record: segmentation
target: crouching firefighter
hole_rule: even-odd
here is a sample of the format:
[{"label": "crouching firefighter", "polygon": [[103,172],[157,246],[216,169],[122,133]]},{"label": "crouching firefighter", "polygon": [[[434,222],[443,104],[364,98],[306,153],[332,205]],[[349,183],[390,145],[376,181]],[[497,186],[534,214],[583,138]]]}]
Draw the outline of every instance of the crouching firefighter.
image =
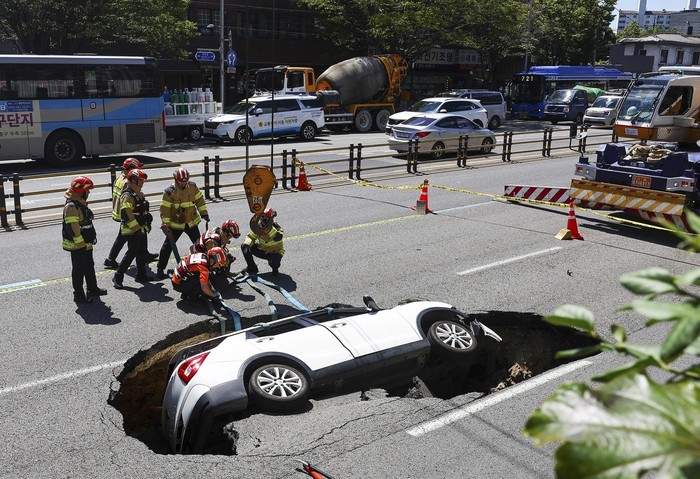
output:
[{"label": "crouching firefighter", "polygon": [[283,244],[283,238],[284,232],[282,228],[274,219],[277,215],[276,211],[271,208],[266,208],[257,221],[258,232],[250,231],[247,235],[244,242],[241,247],[241,251],[247,264],[246,271],[250,274],[258,274],[258,268],[253,258],[253,256],[266,260],[271,268],[273,277],[279,274],[278,273],[282,258],[285,252]]},{"label": "crouching firefighter", "polygon": [[[83,175],[74,178],[64,195],[66,202],[63,211],[62,235],[63,239],[62,243],[63,249],[71,253],[72,281],[74,301],[81,304],[92,302],[90,296],[101,296],[107,294],[106,289],[101,289],[97,286],[96,275],[94,267],[93,248],[97,241],[96,234],[93,223],[93,212],[88,208],[87,199],[90,191],[94,186],[93,181]],[[87,287],[87,296],[83,288],[83,281]]]},{"label": "crouching firefighter", "polygon": [[226,251],[220,247],[213,247],[206,253],[194,253],[182,259],[171,276],[171,280],[173,289],[181,294],[181,299],[188,301],[196,301],[200,296],[205,299],[219,301],[220,295],[212,285],[211,280],[212,274],[221,269],[226,267],[228,261]]}]

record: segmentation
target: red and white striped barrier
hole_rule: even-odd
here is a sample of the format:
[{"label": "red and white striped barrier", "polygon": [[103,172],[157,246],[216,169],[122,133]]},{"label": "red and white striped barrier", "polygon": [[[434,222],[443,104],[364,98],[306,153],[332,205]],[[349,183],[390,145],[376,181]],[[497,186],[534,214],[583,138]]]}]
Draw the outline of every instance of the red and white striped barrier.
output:
[{"label": "red and white striped barrier", "polygon": [[557,203],[567,203],[569,199],[569,188],[551,187],[527,186],[523,186],[505,185],[504,190],[504,196],[508,197]]}]

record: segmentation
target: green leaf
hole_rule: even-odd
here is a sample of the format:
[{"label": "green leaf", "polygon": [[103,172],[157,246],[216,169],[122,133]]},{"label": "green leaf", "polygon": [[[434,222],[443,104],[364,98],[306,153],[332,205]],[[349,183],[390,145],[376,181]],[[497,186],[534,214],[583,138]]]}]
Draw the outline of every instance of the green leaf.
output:
[{"label": "green leaf", "polygon": [[572,359],[592,356],[601,352],[601,345],[596,345],[594,346],[590,346],[560,351],[555,354],[555,359]]},{"label": "green leaf", "polygon": [[657,362],[650,356],[644,356],[634,361],[611,369],[603,373],[592,378],[595,381],[606,383],[613,381],[619,377],[624,376],[643,373],[648,366]]},{"label": "green leaf", "polygon": [[557,477],[608,479],[612,478],[637,478],[647,471],[658,471],[662,477],[684,477],[680,470],[700,461],[700,385],[696,382],[683,382],[661,385],[651,382],[644,374],[622,376],[596,389],[580,384],[568,384],[560,387],[555,394],[534,412],[528,420],[524,432],[540,445],[555,441],[564,442],[555,453]]},{"label": "green leaf", "polygon": [[644,299],[635,301],[629,305],[626,309],[630,309],[650,319],[650,324],[663,321],[668,321],[686,317],[694,317],[700,319],[700,312],[696,306],[691,303],[665,303],[663,302]]},{"label": "green leaf", "polygon": [[636,272],[623,274],[620,278],[621,284],[633,293],[641,295],[651,294],[656,295],[676,291],[677,289],[674,283],[674,277],[665,269],[655,267]]},{"label": "green leaf", "polygon": [[623,343],[626,341],[627,337],[624,327],[615,324],[611,324],[611,331],[613,335],[618,342],[619,343]]},{"label": "green leaf", "polygon": [[700,269],[697,269],[678,277],[677,282],[680,286],[693,284],[696,285],[700,285]]},{"label": "green leaf", "polygon": [[700,356],[700,338],[696,338],[695,341],[686,347],[685,352],[686,354]]},{"label": "green leaf", "polygon": [[590,310],[581,306],[571,305],[565,305],[556,309],[552,315],[544,317],[543,319],[550,324],[557,326],[566,326],[581,329],[593,335],[594,331],[594,317]]},{"label": "green leaf", "polygon": [[669,333],[661,348],[661,358],[668,359],[673,359],[680,354],[690,345],[697,340],[700,334],[700,320],[694,317],[688,317],[679,320]]}]

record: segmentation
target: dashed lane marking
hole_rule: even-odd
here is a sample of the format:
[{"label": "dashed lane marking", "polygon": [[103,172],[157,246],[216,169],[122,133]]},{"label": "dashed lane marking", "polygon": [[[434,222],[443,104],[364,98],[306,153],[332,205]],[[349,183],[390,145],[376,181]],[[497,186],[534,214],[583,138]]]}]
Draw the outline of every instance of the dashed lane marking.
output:
[{"label": "dashed lane marking", "polygon": [[460,275],[465,275],[499,266],[518,261],[532,257],[538,256],[552,252],[563,249],[561,247],[553,247],[548,249],[527,254],[503,260],[462,271],[455,274]]}]

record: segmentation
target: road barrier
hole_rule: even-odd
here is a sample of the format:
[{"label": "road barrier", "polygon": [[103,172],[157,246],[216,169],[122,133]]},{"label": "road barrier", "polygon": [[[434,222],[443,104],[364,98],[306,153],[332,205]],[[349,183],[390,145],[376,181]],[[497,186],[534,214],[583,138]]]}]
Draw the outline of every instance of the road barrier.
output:
[{"label": "road barrier", "polygon": [[[246,159],[246,164],[269,160],[283,190],[297,190],[297,169],[303,155],[322,153],[327,156],[340,156],[340,158],[313,162],[303,159],[307,167],[314,167],[315,173],[308,172],[308,179],[330,176],[341,181],[360,181],[369,174],[379,178],[387,170],[395,170],[404,163],[408,175],[420,174],[419,163],[453,165],[454,159],[431,159],[432,151],[422,151],[420,140],[410,140],[406,153],[386,153],[388,142],[366,145],[360,143],[342,147],[302,151],[286,149],[274,156],[268,154],[231,157],[207,156],[198,160],[152,164],[144,166],[149,175],[145,189],[152,190],[155,183],[172,182],[172,170],[178,166],[201,165],[202,173],[191,172],[192,179],[199,184],[207,201],[245,197],[242,180],[246,168],[226,170],[225,166],[235,160]],[[29,175],[21,176],[16,172],[10,177],[0,176],[0,223],[5,230],[60,223],[64,206],[63,195],[70,182],[66,179],[66,188],[52,189],[36,188],[36,184],[47,178],[67,177],[67,174]],[[548,128],[543,130],[541,139],[520,139],[524,132],[503,131],[492,148],[501,148],[500,157],[503,163],[532,160],[534,156],[546,159],[552,157],[552,151],[562,150],[569,154],[573,151],[585,153],[588,146],[598,146],[610,142],[614,137],[611,130],[579,128],[557,128]],[[111,187],[121,169],[119,165],[112,164],[106,168],[70,172],[70,176],[101,174],[109,174],[109,182],[95,183],[95,188],[109,188],[110,194],[104,199],[91,199],[90,203],[98,218],[111,215]],[[495,157],[491,154],[471,152],[467,148],[469,137],[463,134],[458,139],[456,148],[442,150],[443,156],[455,156],[457,168],[470,168],[476,159],[487,160]],[[58,200],[56,204],[32,207],[33,201],[27,199],[47,195]],[[164,187],[145,195],[152,205],[159,205]],[[559,142],[568,141],[568,145],[553,146],[554,139]],[[5,185],[10,181],[12,186],[11,193],[7,193]],[[37,212],[43,213],[28,219],[27,214]],[[371,160],[382,160],[378,166],[375,161],[370,164]],[[380,147],[382,152],[373,154]],[[324,186],[334,186],[329,182]],[[196,181],[199,176],[203,181]]]}]

